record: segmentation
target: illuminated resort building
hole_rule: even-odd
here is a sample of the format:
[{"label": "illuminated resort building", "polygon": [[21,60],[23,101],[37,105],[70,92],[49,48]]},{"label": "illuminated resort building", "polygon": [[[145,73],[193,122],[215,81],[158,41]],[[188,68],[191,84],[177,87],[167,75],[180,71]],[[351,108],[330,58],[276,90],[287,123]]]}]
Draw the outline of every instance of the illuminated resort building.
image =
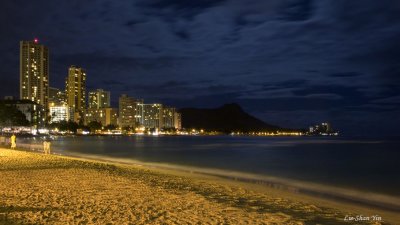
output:
[{"label": "illuminated resort building", "polygon": [[163,108],[162,104],[142,104],[140,105],[141,113],[141,125],[145,128],[149,129],[156,128],[154,129],[159,129],[163,128]]},{"label": "illuminated resort building", "polygon": [[102,124],[102,126],[113,125],[118,126],[118,109],[114,108],[103,108],[99,109],[95,108],[88,108],[87,111],[85,118],[86,124],[90,123],[91,122],[96,121]]},{"label": "illuminated resort building", "polygon": [[73,120],[74,118],[74,112],[73,108],[68,106],[66,102],[66,99],[65,92],[60,90],[60,89],[52,87],[49,87],[49,123],[53,123],[56,122]]},{"label": "illuminated resort building", "polygon": [[162,128],[170,128],[181,129],[181,116],[179,112],[177,112],[176,108],[170,107],[164,107],[162,110]]},{"label": "illuminated resort building", "polygon": [[97,90],[89,92],[89,108],[94,108],[98,109],[103,108],[109,108],[110,106],[110,93],[109,91],[105,91],[102,89],[97,89]]},{"label": "illuminated resort building", "polygon": [[140,123],[141,116],[140,105],[143,104],[143,100],[130,97],[129,96],[124,94],[120,96],[119,101],[119,126],[122,128],[130,127],[131,128],[136,128]]},{"label": "illuminated resort building", "polygon": [[164,107],[162,110],[162,117],[163,123],[162,121],[163,127],[164,128],[174,128],[174,115],[176,111],[176,109],[172,107]]},{"label": "illuminated resort building", "polygon": [[86,109],[86,74],[85,69],[73,66],[70,66],[66,80],[66,92],[65,90],[66,97],[66,101],[69,107],[72,107],[74,110],[74,122],[83,122],[84,118],[84,114]]},{"label": "illuminated resort building", "polygon": [[41,119],[45,122],[46,115],[47,113],[49,88],[49,52],[48,48],[43,45],[39,44],[37,38],[33,41],[21,41],[20,44],[20,99],[25,100],[29,100],[43,106],[40,108],[44,111],[41,114],[45,115]]},{"label": "illuminated resort building", "polygon": [[106,91],[102,89],[97,89],[97,90],[89,92],[89,106],[86,113],[85,123],[87,124],[93,121],[95,121],[99,122],[104,126],[110,125],[114,125],[117,126],[118,124],[118,109],[112,108],[110,106],[110,92]]},{"label": "illuminated resort building", "polygon": [[177,112],[175,112],[174,115],[174,128],[178,130],[181,130],[182,129],[182,125],[180,124],[182,124],[181,119],[181,113]]},{"label": "illuminated resort building", "polygon": [[49,107],[50,117],[50,123],[65,121],[73,120],[73,116],[74,112],[72,108],[68,107],[66,104],[62,105],[56,105],[53,103],[51,103]]}]

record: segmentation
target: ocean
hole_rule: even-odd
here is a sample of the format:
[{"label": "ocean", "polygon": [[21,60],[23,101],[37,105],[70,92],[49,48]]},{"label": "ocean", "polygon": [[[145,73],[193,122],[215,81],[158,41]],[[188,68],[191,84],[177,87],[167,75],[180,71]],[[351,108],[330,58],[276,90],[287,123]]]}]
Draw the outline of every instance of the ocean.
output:
[{"label": "ocean", "polygon": [[[149,163],[156,163],[231,171],[303,181],[355,190],[377,193],[393,196],[400,196],[400,141],[396,139],[348,138],[344,137],[262,137],[230,136],[93,136],[55,137],[52,141],[52,151],[59,154],[74,156],[89,155],[97,158],[106,157],[116,161],[127,159]],[[19,143],[42,142],[37,138],[19,139]]]}]

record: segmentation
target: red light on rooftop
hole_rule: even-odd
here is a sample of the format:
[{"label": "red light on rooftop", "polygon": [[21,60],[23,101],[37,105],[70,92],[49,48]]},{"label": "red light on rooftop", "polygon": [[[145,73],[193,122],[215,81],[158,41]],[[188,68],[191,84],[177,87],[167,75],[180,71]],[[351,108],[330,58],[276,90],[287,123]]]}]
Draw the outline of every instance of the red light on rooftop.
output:
[{"label": "red light on rooftop", "polygon": [[34,43],[38,43],[38,39],[36,38],[34,38]]}]

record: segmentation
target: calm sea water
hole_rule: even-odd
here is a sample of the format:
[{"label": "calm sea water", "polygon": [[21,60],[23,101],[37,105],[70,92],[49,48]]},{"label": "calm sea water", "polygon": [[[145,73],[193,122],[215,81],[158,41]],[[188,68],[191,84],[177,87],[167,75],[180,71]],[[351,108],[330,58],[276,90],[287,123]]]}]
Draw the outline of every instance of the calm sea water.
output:
[{"label": "calm sea water", "polygon": [[400,196],[400,141],[393,139],[380,140],[376,139],[349,138],[337,137],[249,137],[227,136],[133,136],[127,137],[82,136],[78,137],[56,137],[52,142],[52,151],[66,155],[73,155],[77,153],[111,157],[116,159],[121,158],[133,159],[146,162],[154,162],[206,168],[213,168],[294,179],[343,187],[364,190],[392,195]]}]

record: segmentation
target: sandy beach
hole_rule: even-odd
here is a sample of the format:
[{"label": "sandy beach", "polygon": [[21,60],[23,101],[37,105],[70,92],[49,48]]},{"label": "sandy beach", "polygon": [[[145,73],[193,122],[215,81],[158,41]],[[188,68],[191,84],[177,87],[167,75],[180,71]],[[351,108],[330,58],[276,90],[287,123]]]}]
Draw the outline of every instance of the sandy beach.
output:
[{"label": "sandy beach", "polygon": [[[0,224],[396,224],[398,218],[393,214],[365,209],[355,206],[331,203],[328,201],[299,196],[265,187],[260,187],[214,178],[183,174],[137,166],[103,162],[60,156],[4,149],[0,147]],[[361,212],[364,217],[376,212],[382,217],[384,221],[344,221],[345,216],[358,216]]]}]

